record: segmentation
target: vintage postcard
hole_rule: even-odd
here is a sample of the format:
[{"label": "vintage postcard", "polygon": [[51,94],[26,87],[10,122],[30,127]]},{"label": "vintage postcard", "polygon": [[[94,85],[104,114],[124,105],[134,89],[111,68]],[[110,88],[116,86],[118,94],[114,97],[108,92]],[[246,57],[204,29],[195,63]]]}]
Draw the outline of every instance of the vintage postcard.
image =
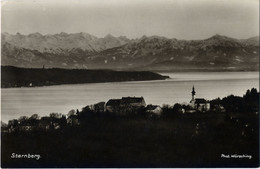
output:
[{"label": "vintage postcard", "polygon": [[1,168],[8,168],[133,168],[169,168],[242,167],[259,167],[259,0],[104,0],[1,0]]}]

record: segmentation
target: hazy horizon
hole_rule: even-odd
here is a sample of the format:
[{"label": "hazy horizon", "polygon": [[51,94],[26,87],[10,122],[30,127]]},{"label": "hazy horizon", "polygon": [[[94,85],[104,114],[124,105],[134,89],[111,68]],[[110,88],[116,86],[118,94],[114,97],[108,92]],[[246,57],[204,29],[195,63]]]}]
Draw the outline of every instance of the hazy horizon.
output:
[{"label": "hazy horizon", "polygon": [[160,1],[154,0],[110,0],[108,1],[98,0],[21,0],[17,1],[9,0],[1,1],[2,5],[2,22],[1,31],[13,34],[20,33],[26,35],[37,32],[43,35],[50,34],[58,34],[62,32],[69,33],[76,33],[83,32],[88,33],[97,37],[105,37],[108,33],[116,37],[121,36],[125,36],[131,39],[139,38],[144,35],[149,36],[153,35],[179,39],[192,40],[206,39],[217,34],[238,39],[245,39],[259,35],[259,0],[229,0],[231,1],[217,0],[208,1],[204,0],[164,0]]}]

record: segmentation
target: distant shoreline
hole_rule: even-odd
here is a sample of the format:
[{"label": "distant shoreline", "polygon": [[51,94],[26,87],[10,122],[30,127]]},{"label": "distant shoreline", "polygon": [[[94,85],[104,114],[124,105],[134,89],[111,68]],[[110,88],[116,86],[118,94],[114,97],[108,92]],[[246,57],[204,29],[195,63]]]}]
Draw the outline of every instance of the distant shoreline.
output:
[{"label": "distant shoreline", "polygon": [[260,71],[258,70],[230,70],[226,69],[220,70],[212,70],[208,69],[210,70],[206,69],[208,70],[202,69],[185,69],[183,70],[170,70],[160,71],[162,70],[158,71],[154,70],[153,72],[160,73],[176,73],[174,72],[182,73],[182,72],[186,73],[191,72],[189,73],[200,72],[259,72],[260,74]]},{"label": "distant shoreline", "polygon": [[138,81],[160,80],[164,80],[170,77],[168,76],[164,76],[157,73],[152,72],[148,71],[125,71],[103,70],[98,70],[76,69],[49,68],[48,69],[42,68],[21,68],[10,66],[1,66],[2,81],[1,82],[1,88],[7,88],[30,87],[37,87],[58,85],[69,84],[77,84],[96,83],[115,82]]}]

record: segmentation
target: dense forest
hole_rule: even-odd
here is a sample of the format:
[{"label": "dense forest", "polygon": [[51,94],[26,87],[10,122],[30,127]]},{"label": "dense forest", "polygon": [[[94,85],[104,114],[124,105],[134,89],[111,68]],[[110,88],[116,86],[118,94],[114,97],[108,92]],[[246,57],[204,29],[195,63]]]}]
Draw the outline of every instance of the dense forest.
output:
[{"label": "dense forest", "polygon": [[48,69],[44,68],[40,69],[34,68],[21,68],[9,66],[1,66],[1,88],[18,87],[22,87],[45,86],[51,85],[70,84],[94,83],[105,82],[112,82],[133,81],[156,80],[163,80],[170,77],[159,75],[159,74],[147,71],[124,71],[102,70],[98,70],[76,69],[66,69],[52,68]]},{"label": "dense forest", "polygon": [[[40,117],[36,114],[30,117],[21,116],[18,120],[10,120],[8,124],[2,126],[2,167],[259,167],[259,92],[254,88],[247,91],[243,97],[235,96],[231,95],[221,99],[210,100],[211,106],[210,111],[204,112],[185,113],[190,107],[186,105],[176,104],[174,106],[164,105],[160,116],[147,112],[148,106],[141,109],[136,113],[128,116],[117,116],[104,112],[92,111],[88,105],[80,110],[70,111],[67,116],[67,122],[65,116],[55,113],[51,113],[49,117]],[[30,158],[12,158],[13,154],[27,154],[40,155],[40,159]],[[36,127],[27,130],[28,123]],[[46,124],[52,124],[47,128],[41,126],[46,126]],[[227,156],[234,156],[228,159]]]}]

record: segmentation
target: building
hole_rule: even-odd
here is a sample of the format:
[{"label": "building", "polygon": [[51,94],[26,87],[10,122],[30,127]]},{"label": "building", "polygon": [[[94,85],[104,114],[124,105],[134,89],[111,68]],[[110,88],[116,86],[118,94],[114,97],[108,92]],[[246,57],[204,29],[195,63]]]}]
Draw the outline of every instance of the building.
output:
[{"label": "building", "polygon": [[114,113],[117,115],[121,115],[123,116],[131,114],[136,114],[140,109],[145,107],[146,105],[145,101],[143,97],[122,97],[122,99],[111,99],[107,102],[105,107],[107,112]]},{"label": "building", "polygon": [[163,111],[161,107],[156,105],[148,105],[146,108],[146,112],[150,118],[151,117],[157,116],[157,117],[161,116],[161,115]]},{"label": "building", "polygon": [[64,115],[56,113],[51,113],[50,116],[52,117],[42,117],[40,121],[39,122],[39,129],[45,130],[45,131],[53,129],[58,129],[62,127],[66,126],[67,122],[66,117]]},{"label": "building", "polygon": [[209,111],[210,109],[210,103],[203,98],[199,98],[195,99],[195,109],[201,111]]},{"label": "building", "polygon": [[210,109],[210,105],[209,101],[208,101],[203,98],[195,98],[195,94],[196,94],[194,86],[193,86],[192,90],[191,94],[192,92],[192,98],[190,102],[191,107],[195,110],[201,111],[202,112],[209,111]]},{"label": "building", "polygon": [[120,104],[120,115],[124,115],[137,114],[139,110],[145,107],[146,105],[145,101],[143,97],[122,97]]}]

